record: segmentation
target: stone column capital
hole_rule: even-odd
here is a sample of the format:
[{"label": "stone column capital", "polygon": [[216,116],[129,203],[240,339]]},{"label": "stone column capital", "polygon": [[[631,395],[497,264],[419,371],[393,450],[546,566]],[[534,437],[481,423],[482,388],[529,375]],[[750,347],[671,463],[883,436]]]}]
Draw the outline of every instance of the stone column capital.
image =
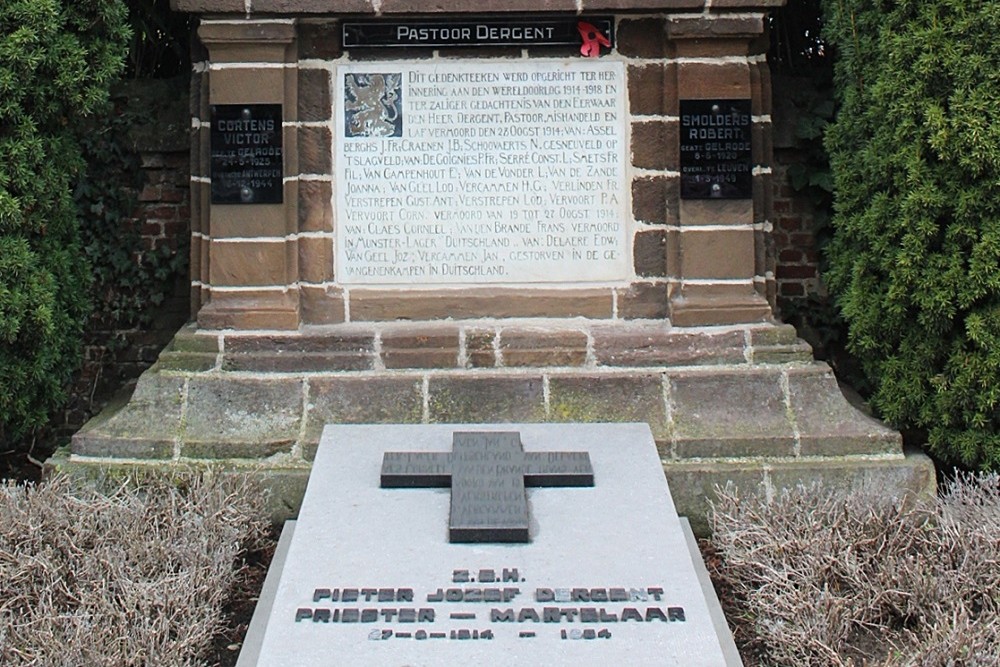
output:
[{"label": "stone column capital", "polygon": [[749,12],[736,14],[683,14],[666,16],[666,37],[671,40],[704,39],[726,39],[730,40],[755,39],[764,33],[766,26],[766,14],[762,12]]}]

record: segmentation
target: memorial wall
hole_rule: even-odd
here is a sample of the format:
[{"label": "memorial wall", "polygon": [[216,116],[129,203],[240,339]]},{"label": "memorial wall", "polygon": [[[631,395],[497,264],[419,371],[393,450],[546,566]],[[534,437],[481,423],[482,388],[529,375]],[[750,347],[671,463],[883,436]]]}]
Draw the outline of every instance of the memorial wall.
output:
[{"label": "memorial wall", "polygon": [[338,66],[335,149],[337,194],[336,277],[341,284],[485,284],[621,282],[629,277],[627,213],[625,81],[621,62],[543,61],[523,63],[448,63],[425,65],[402,62]]},{"label": "memorial wall", "polygon": [[754,52],[764,15],[677,16],[607,15],[387,17],[361,20],[315,17],[201,20],[199,35],[209,54],[196,80],[196,142],[203,157],[193,179],[193,307],[202,328],[285,328],[352,321],[502,317],[583,317],[603,319],[670,319],[679,325],[767,321],[775,282],[766,246],[770,153],[766,61]]}]

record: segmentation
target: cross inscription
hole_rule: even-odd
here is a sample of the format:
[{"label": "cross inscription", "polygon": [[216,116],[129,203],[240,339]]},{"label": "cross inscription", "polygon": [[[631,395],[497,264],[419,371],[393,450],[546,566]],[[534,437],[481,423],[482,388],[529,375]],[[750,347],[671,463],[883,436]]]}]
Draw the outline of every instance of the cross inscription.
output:
[{"label": "cross inscription", "polygon": [[529,542],[526,487],[593,486],[593,472],[588,452],[524,452],[518,432],[454,432],[452,452],[388,452],[384,454],[381,476],[381,488],[451,487],[449,541],[453,543],[482,542]]}]

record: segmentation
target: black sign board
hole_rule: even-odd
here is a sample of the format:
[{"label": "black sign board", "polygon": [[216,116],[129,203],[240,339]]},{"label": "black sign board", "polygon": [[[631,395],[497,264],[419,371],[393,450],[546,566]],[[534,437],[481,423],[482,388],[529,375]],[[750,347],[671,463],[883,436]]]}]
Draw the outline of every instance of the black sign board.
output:
[{"label": "black sign board", "polygon": [[681,199],[752,199],[752,139],[751,101],[747,99],[734,100],[680,100],[680,143]]},{"label": "black sign board", "polygon": [[345,48],[360,47],[443,47],[579,45],[597,40],[604,46],[613,47],[614,18],[573,16],[564,18],[538,19],[493,19],[446,21],[344,21],[343,26],[343,43]]},{"label": "black sign board", "polygon": [[381,476],[381,488],[451,487],[451,502],[449,526],[449,541],[455,543],[478,542],[528,542],[528,510],[525,487],[554,486],[593,486],[593,470],[587,452],[524,452],[518,432],[454,432],[453,437],[453,451],[449,453],[429,453],[389,452],[384,455]]},{"label": "black sign board", "polygon": [[250,204],[283,203],[283,193],[282,106],[273,104],[248,104],[244,105],[212,105],[211,110],[211,200],[213,204]]}]

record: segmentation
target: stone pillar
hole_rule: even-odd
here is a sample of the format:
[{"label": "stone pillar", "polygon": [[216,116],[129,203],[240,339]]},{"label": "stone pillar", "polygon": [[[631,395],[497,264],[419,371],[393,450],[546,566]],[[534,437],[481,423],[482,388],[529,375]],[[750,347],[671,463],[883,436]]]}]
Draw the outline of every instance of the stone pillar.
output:
[{"label": "stone pillar", "polygon": [[[297,86],[298,77],[294,19],[270,20],[213,21],[205,19],[197,33],[208,52],[207,75],[207,104],[202,102],[195,123],[199,148],[198,173],[192,180],[192,198],[200,202],[192,216],[192,267],[193,303],[202,305],[196,316],[199,327],[206,329],[298,329],[299,323],[298,264],[298,215]],[[282,204],[211,204],[209,158],[211,105],[282,104],[284,171]]]},{"label": "stone pillar", "polygon": [[678,232],[668,248],[668,263],[674,267],[670,299],[670,317],[673,325],[692,326],[768,321],[772,315],[774,278],[767,265],[766,235],[769,230],[770,200],[770,92],[768,67],[761,48],[766,49],[764,13],[757,12],[734,14],[686,14],[666,17],[667,44],[675,63],[677,100],[751,100],[753,128],[753,199],[704,200],[680,199]]}]

